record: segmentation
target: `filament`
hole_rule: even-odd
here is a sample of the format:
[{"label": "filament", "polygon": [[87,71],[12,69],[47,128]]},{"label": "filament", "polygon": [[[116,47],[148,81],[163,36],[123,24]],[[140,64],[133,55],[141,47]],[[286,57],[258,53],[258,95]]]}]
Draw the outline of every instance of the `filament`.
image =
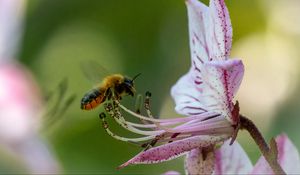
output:
[{"label": "filament", "polygon": [[145,117],[132,111],[128,109],[124,106],[118,102],[117,103],[119,106],[121,108],[126,112],[131,115],[140,119],[150,121],[154,123],[161,123],[159,124],[166,123],[172,123],[176,124],[186,122],[197,119],[202,119],[202,120],[209,117],[213,117],[218,113],[212,112],[206,112],[202,114],[198,115],[191,116],[179,118],[165,119],[158,119]]},{"label": "filament", "polygon": [[159,130],[161,131],[146,131],[138,129],[132,126],[127,122],[126,122],[124,118],[118,109],[118,107],[116,107],[113,109],[109,108],[111,107],[111,104],[107,104],[107,107],[106,105],[105,109],[109,115],[113,117],[118,124],[124,128],[132,132],[143,135],[155,135],[160,134],[165,131]]},{"label": "filament", "polygon": [[[105,115],[106,114],[102,113],[100,115],[100,119],[101,119],[103,127],[108,134],[112,137],[118,140],[125,141],[125,142],[129,142],[133,143],[138,142],[150,140],[155,138],[155,135],[148,136],[144,137],[134,138],[128,138],[117,135],[112,132],[109,128],[109,126],[106,120],[105,121]],[[104,115],[104,116],[101,116],[102,115]]]}]

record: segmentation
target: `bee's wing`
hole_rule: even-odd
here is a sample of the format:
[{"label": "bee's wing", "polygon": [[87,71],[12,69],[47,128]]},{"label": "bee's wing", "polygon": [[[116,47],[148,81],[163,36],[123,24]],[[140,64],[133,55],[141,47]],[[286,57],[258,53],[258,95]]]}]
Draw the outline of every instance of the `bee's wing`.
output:
[{"label": "bee's wing", "polygon": [[66,111],[74,101],[76,97],[76,95],[75,94],[67,95],[68,85],[68,79],[64,78],[53,91],[51,91],[46,95],[45,99],[47,108],[43,116],[43,117],[45,128],[49,128],[50,127],[54,124],[59,121]]},{"label": "bee's wing", "polygon": [[81,69],[85,77],[94,84],[97,84],[101,82],[103,78],[113,73],[110,72],[104,67],[97,62],[92,60],[90,60],[82,63],[81,64]]}]

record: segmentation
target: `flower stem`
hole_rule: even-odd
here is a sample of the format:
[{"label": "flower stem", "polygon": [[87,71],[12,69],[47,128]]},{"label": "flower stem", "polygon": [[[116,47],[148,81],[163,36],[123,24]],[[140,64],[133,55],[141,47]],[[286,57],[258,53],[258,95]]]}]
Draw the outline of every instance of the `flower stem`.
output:
[{"label": "flower stem", "polygon": [[[258,146],[262,154],[263,155],[275,174],[286,174],[282,168],[279,164],[277,160],[277,155],[278,153],[276,143],[274,147],[274,142],[275,143],[273,140],[273,147],[272,144],[270,149],[269,147],[262,135],[254,123],[249,119],[241,115],[240,116],[240,127],[241,129],[245,129],[249,132],[251,136],[254,140]],[[273,154],[275,153],[276,155]]]}]

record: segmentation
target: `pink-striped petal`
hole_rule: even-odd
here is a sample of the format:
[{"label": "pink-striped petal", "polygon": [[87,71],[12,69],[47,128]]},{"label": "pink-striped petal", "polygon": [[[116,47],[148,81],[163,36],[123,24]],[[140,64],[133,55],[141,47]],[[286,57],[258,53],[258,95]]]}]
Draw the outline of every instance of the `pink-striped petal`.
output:
[{"label": "pink-striped petal", "polygon": [[209,6],[209,7],[211,14],[210,26],[212,26],[212,29],[207,31],[208,33],[208,42],[211,47],[211,53],[214,57],[213,56],[213,60],[221,60],[228,59],[230,53],[232,41],[232,28],[228,10],[224,2],[224,0],[211,0]]},{"label": "pink-striped petal", "polygon": [[227,119],[233,123],[232,115],[231,113],[233,109],[233,105],[232,101],[241,83],[244,72],[244,66],[241,60],[226,60],[224,61],[212,61],[205,64],[205,68],[203,72],[205,74],[204,78],[203,95],[201,101],[206,107],[207,111],[214,111],[221,114],[227,118]]},{"label": "pink-striped petal", "polygon": [[203,113],[207,111],[201,101],[201,89],[198,89],[194,84],[192,77],[191,78],[192,71],[189,72],[189,73],[180,78],[178,82],[173,86],[171,90],[171,94],[176,104],[175,110],[180,114],[187,115],[187,116],[198,115]]},{"label": "pink-striped petal", "polygon": [[190,151],[187,155],[185,162],[185,168],[186,174],[212,174],[212,173],[214,169],[215,158],[214,153],[212,149],[210,150],[206,148],[198,148]]},{"label": "pink-striped petal", "polygon": [[202,3],[197,0],[187,0],[186,3],[188,11],[189,25],[190,49],[191,51],[193,78],[197,86],[201,86],[202,78],[202,74],[203,64],[209,61],[218,60],[224,60],[228,59],[230,52],[231,48],[232,36],[232,29],[228,11],[226,6],[223,0],[210,0],[210,6],[208,7]]},{"label": "pink-striped petal", "polygon": [[187,0],[186,3],[188,11],[190,44],[191,52],[191,60],[192,62],[190,71],[185,75],[172,87],[171,94],[175,101],[176,105],[175,109],[178,113],[189,116],[202,114],[208,111],[213,111],[221,114],[226,117],[229,121],[233,123],[232,115],[233,105],[232,100],[240,85],[244,71],[243,63],[239,60],[228,60],[230,52],[232,40],[232,29],[228,11],[226,6],[223,0],[211,0],[209,8],[205,5],[197,0]]},{"label": "pink-striped petal", "polygon": [[213,61],[206,63],[202,73],[204,74],[203,81],[203,85],[201,89],[199,89],[195,86],[191,77],[192,71],[180,78],[180,80],[173,86],[171,90],[171,94],[175,101],[176,105],[175,109],[178,113],[189,116],[194,115],[198,115],[204,113],[208,111],[213,111],[217,113],[221,114],[226,117],[229,121],[233,123],[232,115],[233,105],[232,101],[241,83],[243,77],[244,71],[244,66],[241,60],[233,60],[217,61]]},{"label": "pink-striped petal", "polygon": [[247,174],[251,171],[253,167],[252,164],[247,155],[240,145],[236,141],[231,145],[230,146],[230,141],[226,141],[222,146],[221,148],[215,151],[215,163],[214,174]]},{"label": "pink-striped petal", "polygon": [[209,8],[197,0],[187,0],[186,3],[188,11],[189,29],[190,45],[190,49],[192,61],[192,70],[197,76],[192,77],[194,78],[196,82],[195,83],[200,85],[201,79],[201,71],[203,66],[202,66],[205,62],[209,61],[212,56],[210,53],[210,45],[208,45],[207,31],[206,31],[209,27],[210,24],[209,21],[211,17],[210,15]]},{"label": "pink-striped petal", "polygon": [[[300,162],[299,153],[297,149],[294,145],[285,134],[283,134],[276,137],[276,141],[278,150],[278,161],[279,163],[287,174],[300,174]],[[262,156],[256,164],[252,172],[252,174],[274,174],[272,170],[269,165],[264,158]]]},{"label": "pink-striped petal", "polygon": [[150,149],[146,151],[144,151],[140,153],[125,163],[119,166],[119,168],[123,168],[131,164],[147,164],[158,163],[170,160],[178,157],[193,149],[201,147],[207,147],[215,144],[228,138],[228,135],[212,136],[206,135],[203,135],[199,136],[195,136],[180,140],[176,141],[156,147]]},{"label": "pink-striped petal", "polygon": [[211,30],[210,22],[211,16],[208,7],[202,3],[197,0],[187,0],[186,3],[188,12],[189,28],[190,47],[191,63],[191,67],[190,72],[186,75],[192,85],[198,93],[201,92],[203,81],[203,77],[202,72],[204,63],[209,61],[212,59],[213,55],[210,54],[211,47],[208,42],[207,30]]}]

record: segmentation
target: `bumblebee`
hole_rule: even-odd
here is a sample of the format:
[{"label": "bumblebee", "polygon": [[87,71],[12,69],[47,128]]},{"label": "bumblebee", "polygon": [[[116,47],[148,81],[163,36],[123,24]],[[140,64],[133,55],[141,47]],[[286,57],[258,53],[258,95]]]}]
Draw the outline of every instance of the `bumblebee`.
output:
[{"label": "bumblebee", "polygon": [[134,80],[141,74],[138,74],[131,79],[127,77],[120,74],[113,74],[105,77],[100,85],[86,93],[83,97],[81,101],[81,109],[86,110],[90,110],[95,108],[99,105],[103,103],[104,101],[109,100],[114,96],[116,99],[120,100],[122,96],[127,95],[129,95],[134,96],[134,95],[136,91],[134,87]]}]

